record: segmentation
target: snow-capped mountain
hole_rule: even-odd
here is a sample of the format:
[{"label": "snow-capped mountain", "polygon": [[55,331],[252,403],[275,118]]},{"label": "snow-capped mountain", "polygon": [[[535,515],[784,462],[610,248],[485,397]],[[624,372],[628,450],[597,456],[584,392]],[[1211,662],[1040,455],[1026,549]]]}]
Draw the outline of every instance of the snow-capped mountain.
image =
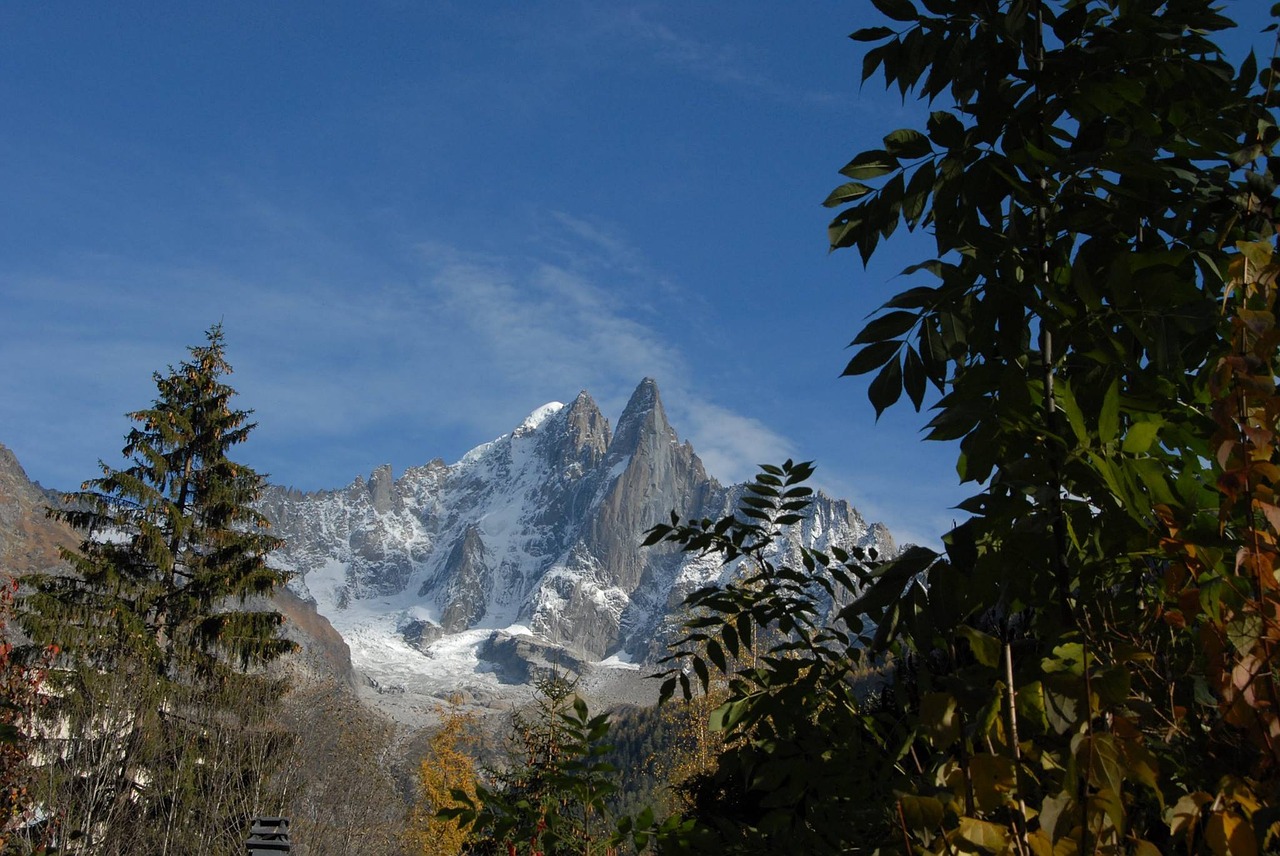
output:
[{"label": "snow-capped mountain", "polygon": [[[311,599],[350,644],[353,663],[379,685],[428,689],[443,682],[451,688],[477,690],[486,679],[502,681],[501,647],[523,637],[526,646],[559,646],[578,660],[627,665],[661,656],[663,639],[685,594],[722,573],[718,561],[679,553],[668,545],[640,548],[643,532],[675,511],[684,518],[718,518],[730,512],[742,489],[724,487],[708,476],[690,444],[681,443],[666,418],[655,382],[645,378],[633,394],[614,430],[585,391],[570,404],[551,403],[538,408],[514,431],[478,447],[450,466],[439,460],[406,470],[397,480],[387,465],[337,491],[306,494],[270,487],[260,506],[286,544],[272,562],[295,572],[292,588]],[[824,547],[830,544],[873,546],[885,553],[893,550],[888,532],[878,524],[869,525],[845,502],[818,496],[807,519],[786,540],[785,544]]]}]

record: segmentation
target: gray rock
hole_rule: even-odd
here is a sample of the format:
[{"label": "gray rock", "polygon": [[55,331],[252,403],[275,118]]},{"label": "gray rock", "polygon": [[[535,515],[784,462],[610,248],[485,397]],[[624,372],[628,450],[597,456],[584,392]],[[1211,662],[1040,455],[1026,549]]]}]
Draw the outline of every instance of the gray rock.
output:
[{"label": "gray rock", "polygon": [[445,630],[439,624],[421,619],[411,619],[401,629],[401,635],[407,644],[425,653],[431,644],[445,635]]},{"label": "gray rock", "polygon": [[[679,553],[669,545],[640,548],[644,532],[676,511],[682,518],[718,518],[732,511],[742,488],[726,489],[709,477],[696,453],[669,425],[656,382],[646,377],[635,389],[614,431],[585,391],[568,406],[544,407],[514,431],[476,449],[451,466],[439,460],[407,469],[398,480],[387,465],[340,491],[303,494],[272,487],[260,506],[287,545],[273,558],[297,574],[297,589],[330,610],[383,602],[413,617],[397,624],[419,650],[442,636],[476,628],[502,629],[517,623],[528,627],[541,639],[590,662],[621,651],[638,660],[658,656],[677,620],[679,604],[687,592],[723,576],[715,561]],[[850,505],[818,495],[809,516],[780,539],[778,549],[797,558],[800,546],[872,546],[892,554],[892,541],[883,527],[867,524]]]},{"label": "gray rock", "polygon": [[572,656],[561,647],[547,644],[529,636],[514,636],[496,631],[477,649],[482,663],[482,669],[494,673],[502,683],[524,685],[531,684],[543,679],[558,677],[574,680],[585,671],[583,662]]}]

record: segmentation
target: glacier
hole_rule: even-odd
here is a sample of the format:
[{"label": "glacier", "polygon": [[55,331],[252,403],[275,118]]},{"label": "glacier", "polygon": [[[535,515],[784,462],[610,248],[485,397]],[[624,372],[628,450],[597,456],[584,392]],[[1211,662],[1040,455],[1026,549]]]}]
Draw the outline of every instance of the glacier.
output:
[{"label": "glacier", "polygon": [[[743,487],[721,485],[707,474],[695,452],[668,424],[656,382],[647,377],[635,389],[614,430],[586,391],[567,405],[555,401],[537,408],[511,432],[474,448],[452,465],[438,459],[406,470],[395,479],[388,464],[338,490],[306,493],[271,485],[259,505],[286,546],[272,554],[271,563],[292,573],[291,589],[313,603],[350,646],[352,662],[379,706],[402,718],[418,717],[451,695],[482,705],[523,696],[539,669],[562,669],[586,676],[637,672],[660,657],[677,625],[684,595],[727,574],[716,557],[680,553],[670,545],[640,546],[645,531],[674,512],[685,518],[718,518],[733,511]],[[779,551],[840,546],[874,547],[886,556],[893,552],[893,540],[883,525],[866,523],[848,503],[818,494],[804,520],[778,540]]]}]

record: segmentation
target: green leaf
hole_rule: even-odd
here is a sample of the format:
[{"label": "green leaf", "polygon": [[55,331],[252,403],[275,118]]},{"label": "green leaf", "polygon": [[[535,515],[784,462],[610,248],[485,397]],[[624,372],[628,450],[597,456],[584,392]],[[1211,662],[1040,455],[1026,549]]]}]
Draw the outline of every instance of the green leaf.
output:
[{"label": "green leaf", "polygon": [[1035,681],[1018,688],[1015,698],[1019,720],[1033,728],[1036,733],[1042,734],[1047,732],[1049,727],[1045,706],[1043,687],[1040,681]]},{"label": "green leaf", "polygon": [[1092,687],[1102,701],[1113,706],[1123,705],[1129,698],[1130,686],[1130,669],[1123,665],[1115,665],[1110,667],[1096,671],[1092,676]]},{"label": "green leaf", "polygon": [[666,535],[672,531],[671,527],[661,524],[648,529],[646,535],[641,545],[645,547],[651,546],[663,540]]},{"label": "green leaf", "polygon": [[1064,43],[1069,43],[1081,35],[1089,13],[1089,6],[1081,4],[1067,9],[1051,21],[1051,27],[1055,36]]},{"label": "green leaf", "polygon": [[947,356],[941,335],[936,327],[929,322],[921,326],[919,345],[919,350],[927,375],[935,384],[940,392],[944,387],[947,370]]},{"label": "green leaf", "polygon": [[676,684],[676,678],[672,677],[665,680],[660,687],[659,702],[659,706],[663,705],[673,696]]},{"label": "green leaf", "polygon": [[841,611],[840,616],[844,619],[853,616],[877,613],[901,595],[908,582],[915,576],[928,568],[937,557],[936,553],[928,548],[913,546],[896,558],[884,563],[877,568],[872,582],[855,602]]},{"label": "green leaf", "polygon": [[728,673],[727,662],[722,647],[715,639],[709,639],[706,643],[706,650],[707,656],[722,674]]},{"label": "green leaf", "polygon": [[702,687],[705,691],[709,684],[709,673],[706,664],[700,657],[695,656],[690,658],[690,662],[697,677]]},{"label": "green leaf", "polygon": [[1153,444],[1162,426],[1162,421],[1151,420],[1133,423],[1129,428],[1122,443],[1122,451],[1127,454],[1139,455],[1147,453]]},{"label": "green leaf", "polygon": [[1114,442],[1118,435],[1119,421],[1119,387],[1118,380],[1113,380],[1104,396],[1099,417],[1099,440],[1105,445]]},{"label": "green leaf", "polygon": [[933,152],[928,139],[923,133],[913,129],[899,129],[891,132],[883,138],[883,143],[887,152],[896,157],[915,158],[923,157]]},{"label": "green leaf", "polygon": [[978,809],[987,812],[996,811],[1004,805],[1006,800],[1005,795],[1016,788],[1016,769],[1012,759],[988,753],[979,753],[971,757],[969,767]]},{"label": "green leaf", "polygon": [[902,605],[901,601],[892,602],[881,616],[870,647],[874,651],[883,651],[887,649],[891,641],[895,636],[902,613]]},{"label": "green leaf", "polygon": [[882,176],[895,171],[900,168],[898,159],[885,150],[870,150],[861,153],[840,170],[842,174],[853,180],[867,179]]},{"label": "green leaf", "polygon": [[869,50],[864,56],[861,71],[861,80],[865,82],[871,77],[889,54],[897,47],[896,43],[888,43]]},{"label": "green leaf", "polygon": [[993,668],[998,667],[1001,657],[1002,646],[998,639],[967,625],[962,625],[957,630],[958,634],[967,640],[975,657],[982,665]]},{"label": "green leaf", "polygon": [[889,407],[896,403],[900,397],[903,390],[901,365],[897,359],[893,359],[886,364],[868,387],[868,397],[876,412],[876,419]]},{"label": "green leaf", "polygon": [[749,699],[740,699],[725,704],[713,711],[709,717],[708,726],[712,731],[721,732],[729,730],[742,721],[749,711]]},{"label": "green leaf", "polygon": [[862,208],[851,208],[843,212],[832,220],[828,228],[828,241],[832,250],[853,246],[858,242],[867,227],[866,221],[862,218]]},{"label": "green leaf", "polygon": [[880,197],[877,201],[876,211],[879,217],[879,232],[881,237],[886,238],[890,237],[897,227],[900,221],[900,216],[905,198],[905,183],[903,173],[899,172],[886,182],[881,189]]},{"label": "green leaf", "polygon": [[1118,794],[1122,791],[1124,770],[1123,761],[1113,735],[1106,733],[1095,733],[1091,735],[1077,735],[1077,746],[1076,753],[1079,769],[1089,771],[1089,784]]},{"label": "green leaf", "polygon": [[841,376],[851,376],[863,374],[881,366],[896,356],[901,346],[900,342],[892,341],[871,343],[860,350],[850,361]]},{"label": "green leaf", "polygon": [[1087,798],[1088,813],[1096,817],[1104,814],[1115,827],[1123,827],[1126,815],[1124,803],[1120,792],[1109,788],[1099,788]]},{"label": "green leaf", "polygon": [[[940,291],[936,288],[918,286],[898,294],[885,303],[885,306],[897,306],[920,307],[927,305],[929,301],[907,303],[906,299],[908,295],[925,296],[923,295],[936,296]],[[905,276],[924,270],[932,274],[939,279],[943,279],[944,273],[948,266],[936,258],[911,265],[901,271],[900,275]]]},{"label": "green leaf", "polygon": [[919,355],[914,348],[907,347],[903,364],[903,370],[904,388],[916,411],[920,411],[927,383],[927,379],[924,365]]},{"label": "green leaf", "polygon": [[1078,404],[1071,388],[1067,381],[1060,379],[1054,384],[1054,399],[1058,406],[1067,417],[1071,428],[1079,444],[1083,446],[1089,446],[1089,435],[1082,412]]},{"label": "green leaf", "polygon": [[1092,451],[1086,454],[1094,469],[1102,478],[1110,492],[1123,504],[1132,503],[1132,492],[1125,489],[1125,484],[1120,473],[1110,460]]},{"label": "green leaf", "polygon": [[913,327],[919,318],[919,313],[906,310],[895,310],[877,317],[864,326],[850,345],[855,345],[871,342],[881,342],[891,339],[895,339],[905,333]]},{"label": "green leaf", "polygon": [[872,0],[873,5],[886,16],[896,21],[907,22],[912,22],[917,20],[919,16],[914,4],[908,0]]},{"label": "green leaf", "polygon": [[1155,755],[1143,745],[1135,740],[1123,740],[1120,745],[1125,761],[1125,776],[1130,780],[1141,784],[1150,789],[1163,806],[1163,795],[1159,787],[1159,763]]},{"label": "green leaf", "polygon": [[880,26],[874,27],[862,28],[850,34],[849,38],[855,41],[867,42],[868,41],[877,41],[895,34],[895,31],[888,27]]},{"label": "green leaf", "polygon": [[957,148],[963,145],[965,130],[963,125],[957,117],[947,111],[935,111],[931,113],[926,127],[931,140],[938,145],[948,149]]},{"label": "green leaf", "polygon": [[936,829],[941,825],[944,815],[944,808],[941,802],[935,797],[923,797],[899,792],[897,796],[901,807],[904,821],[908,829],[923,832],[928,832]]},{"label": "green leaf", "polygon": [[943,692],[926,693],[921,699],[919,719],[920,727],[938,749],[946,749],[960,737],[960,718],[957,714],[957,701],[953,695]]},{"label": "green leaf", "polygon": [[837,207],[860,198],[872,192],[872,188],[864,184],[853,182],[842,185],[832,191],[822,204],[826,207]]},{"label": "green leaf", "polygon": [[939,324],[944,343],[950,355],[966,352],[968,343],[968,318],[957,313],[944,311],[938,313]]},{"label": "green leaf", "polygon": [[935,169],[932,162],[925,162],[919,166],[911,177],[904,196],[902,213],[910,228],[914,228],[924,213],[928,197],[934,185],[935,179]]},{"label": "green leaf", "polygon": [[1176,836],[1185,835],[1189,837],[1194,834],[1195,829],[1201,819],[1203,805],[1213,801],[1213,797],[1202,791],[1196,791],[1181,796],[1169,814],[1169,821],[1170,832]]},{"label": "green leaf", "polygon": [[1043,670],[1048,674],[1065,673],[1077,676],[1083,676],[1084,657],[1083,646],[1080,642],[1067,642],[1062,644],[1055,646],[1051,655],[1043,659],[1041,665]]},{"label": "green leaf", "polygon": [[724,642],[724,647],[727,651],[729,656],[736,658],[739,652],[739,646],[737,633],[732,624],[725,623],[721,630],[721,636]]}]

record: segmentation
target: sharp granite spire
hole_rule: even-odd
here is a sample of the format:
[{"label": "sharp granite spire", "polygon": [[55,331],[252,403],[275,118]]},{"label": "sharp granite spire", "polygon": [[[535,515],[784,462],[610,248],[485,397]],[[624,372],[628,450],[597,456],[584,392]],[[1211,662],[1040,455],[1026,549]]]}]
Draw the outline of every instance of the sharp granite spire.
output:
[{"label": "sharp granite spire", "polygon": [[[307,495],[274,487],[261,506],[287,545],[274,556],[275,563],[295,573],[293,586],[325,615],[350,643],[354,665],[382,681],[390,675],[427,674],[444,652],[466,643],[474,653],[498,635],[529,635],[570,650],[578,659],[638,662],[660,655],[683,595],[720,575],[720,564],[677,552],[668,545],[640,548],[645,530],[676,512],[685,518],[719,518],[731,511],[742,489],[724,487],[708,475],[691,445],[680,441],[667,419],[656,381],[647,377],[635,389],[614,431],[586,391],[567,406],[554,402],[537,409],[512,432],[478,447],[450,466],[438,460],[406,470],[398,480],[386,466],[344,489]],[[868,526],[848,504],[818,496],[811,517],[786,540],[787,549],[834,544],[893,550],[888,533],[879,525]],[[396,658],[418,658],[412,667]]]}]

